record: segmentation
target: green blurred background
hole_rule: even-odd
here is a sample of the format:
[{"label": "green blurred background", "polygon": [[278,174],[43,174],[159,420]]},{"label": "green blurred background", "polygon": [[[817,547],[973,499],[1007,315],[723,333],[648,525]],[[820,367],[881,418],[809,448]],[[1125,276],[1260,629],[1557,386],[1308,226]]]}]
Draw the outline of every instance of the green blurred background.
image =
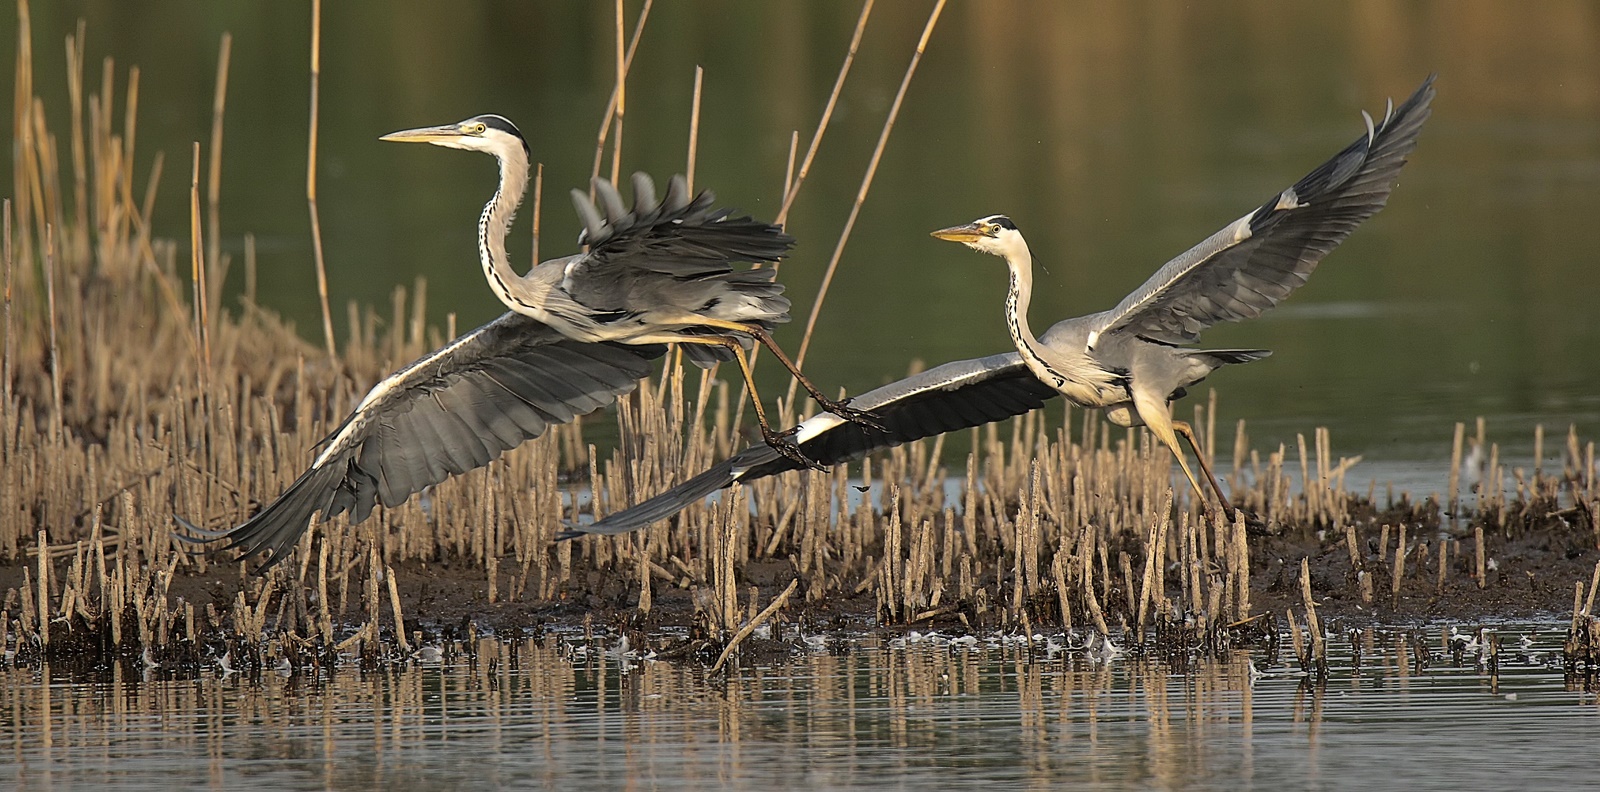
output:
[{"label": "green blurred background", "polygon": [[[1386,98],[1404,99],[1430,71],[1440,73],[1434,114],[1388,208],[1334,253],[1305,288],[1260,321],[1211,330],[1206,345],[1273,348],[1272,359],[1215,374],[1224,426],[1243,416],[1257,445],[1272,447],[1322,424],[1332,428],[1336,454],[1367,455],[1355,478],[1397,478],[1423,488],[1442,484],[1453,422],[1488,415],[1492,437],[1528,455],[1535,421],[1560,434],[1573,421],[1590,438],[1600,426],[1600,269],[1591,260],[1600,244],[1600,6],[1592,2],[1062,2],[951,2],[934,33],[823,311],[806,368],[823,385],[860,391],[901,376],[914,359],[930,364],[1004,351],[1002,262],[927,237],[927,231],[995,212],[1009,213],[1027,235],[1040,263],[1033,326],[1109,307],[1167,259],[1255,206],[1365,131],[1359,110],[1381,115]],[[483,155],[377,142],[382,133],[497,111],[519,123],[545,167],[544,256],[570,254],[577,224],[564,194],[585,182],[614,73],[614,8],[609,2],[458,2],[329,2],[324,9],[319,199],[336,327],[342,340],[346,302],[387,306],[393,287],[427,276],[431,322],[455,311],[464,330],[501,312],[475,263],[474,219],[493,188],[493,163]],[[119,98],[128,65],[140,67],[139,173],[158,149],[167,154],[156,223],[161,236],[186,237],[189,145],[207,141],[220,35],[234,35],[223,160],[222,247],[234,257],[232,292],[239,291],[244,234],[258,237],[261,301],[321,341],[304,189],[310,2],[217,0],[201,3],[55,0],[32,4],[38,91],[49,99],[52,129],[67,129],[63,38],[86,18],[89,88],[98,92],[101,58],[116,58]],[[776,215],[791,133],[809,141],[861,8],[856,2],[670,1],[654,6],[629,81],[623,168],[664,175],[684,168],[695,65],[706,68],[696,183],[759,217]],[[801,245],[783,269],[797,317],[777,338],[793,349],[931,2],[879,2],[814,169],[789,222]],[[527,219],[514,229],[513,256],[528,261]],[[15,59],[15,18],[8,16],[0,56]],[[776,366],[760,373],[780,393]],[[641,3],[626,3],[629,30]]]}]

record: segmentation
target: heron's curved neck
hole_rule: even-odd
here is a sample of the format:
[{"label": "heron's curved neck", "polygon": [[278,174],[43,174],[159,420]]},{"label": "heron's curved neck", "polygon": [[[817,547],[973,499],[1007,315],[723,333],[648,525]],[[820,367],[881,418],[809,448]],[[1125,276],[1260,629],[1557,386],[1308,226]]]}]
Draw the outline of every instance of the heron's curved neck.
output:
[{"label": "heron's curved neck", "polygon": [[500,177],[498,189],[483,209],[478,226],[478,243],[481,263],[486,277],[496,296],[509,308],[528,307],[515,295],[511,286],[519,277],[510,264],[505,243],[512,222],[526,190],[528,179],[528,161],[521,152],[497,155]]},{"label": "heron's curved neck", "polygon": [[1027,316],[1030,303],[1033,282],[1031,253],[1025,241],[1018,235],[1003,253],[1010,275],[1010,283],[1006,300],[1006,322],[1014,343],[1029,365],[1038,372],[1038,367],[1046,365],[1040,352],[1038,339],[1032,332]]},{"label": "heron's curved neck", "polygon": [[1010,274],[1010,285],[1006,301],[1006,320],[1015,345],[1025,364],[1034,375],[1073,402],[1086,407],[1102,407],[1128,398],[1117,386],[1114,374],[1081,349],[1064,348],[1060,345],[1048,347],[1041,344],[1030,328],[1027,315],[1032,289],[1032,257],[1025,241],[1017,234],[1000,253],[1007,263]]},{"label": "heron's curved neck", "polygon": [[1031,329],[1027,316],[1033,286],[1031,253],[1021,235],[1015,235],[1002,252],[1010,273],[1010,285],[1006,300],[1006,322],[1015,345],[1025,364],[1035,376],[1078,404],[1097,405],[1104,401],[1100,393],[1104,378],[1102,369],[1082,355],[1043,346]]}]

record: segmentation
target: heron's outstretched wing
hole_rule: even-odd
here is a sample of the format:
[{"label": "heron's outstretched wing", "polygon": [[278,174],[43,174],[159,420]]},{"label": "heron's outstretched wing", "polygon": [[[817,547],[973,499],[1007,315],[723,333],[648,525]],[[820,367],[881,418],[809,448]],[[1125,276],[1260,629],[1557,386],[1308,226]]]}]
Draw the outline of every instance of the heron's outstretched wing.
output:
[{"label": "heron's outstretched wing", "polygon": [[1430,114],[1429,104],[1435,93],[1432,75],[1398,109],[1392,109],[1376,127],[1367,116],[1368,133],[1265,204],[1164,265],[1150,279],[1103,316],[1087,339],[1091,349],[1099,337],[1121,331],[1162,344],[1193,344],[1203,329],[1223,321],[1238,321],[1258,316],[1305,282],[1322,258],[1385,204],[1408,154],[1414,149],[1420,127]]},{"label": "heron's outstretched wing", "polygon": [[776,273],[766,266],[734,271],[732,264],[775,262],[783,258],[795,242],[777,226],[713,207],[714,195],[706,190],[691,198],[682,176],[672,177],[664,198],[657,202],[652,180],[641,172],[633,175],[635,202],[628,210],[614,187],[604,180],[594,180],[598,207],[582,191],[572,190],[573,202],[586,227],[579,240],[591,246],[589,252],[573,258],[565,269],[561,287],[574,299],[596,311],[639,311],[660,307],[660,297],[678,300],[682,284],[708,279],[721,280],[761,297],[776,297],[783,289],[773,282]]},{"label": "heron's outstretched wing", "polygon": [[543,433],[548,426],[561,424],[606,405],[635,387],[665,347],[576,342],[531,318],[509,313],[397,371],[373,387],[354,412],[325,440],[315,461],[286,491],[244,523],[228,531],[204,531],[179,518],[193,541],[227,540],[224,549],[242,549],[241,560],[268,553],[263,570],[283,560],[319,511],[324,520],[349,510],[352,522],[363,521],[378,502],[395,507],[423,488],[491,462],[503,452]]},{"label": "heron's outstretched wing", "polygon": [[[800,424],[793,438],[805,456],[827,466],[862,457],[869,453],[919,439],[997,421],[1032,411],[1058,395],[1054,389],[1037,379],[1014,352],[949,363],[862,394],[850,401],[852,406],[872,412],[888,432],[880,432],[824,412]],[[739,481],[749,481],[800,467],[765,444],[751,446],[666,492],[591,524],[575,526],[557,537],[564,539],[589,534],[621,534],[669,517],[711,493]]]}]

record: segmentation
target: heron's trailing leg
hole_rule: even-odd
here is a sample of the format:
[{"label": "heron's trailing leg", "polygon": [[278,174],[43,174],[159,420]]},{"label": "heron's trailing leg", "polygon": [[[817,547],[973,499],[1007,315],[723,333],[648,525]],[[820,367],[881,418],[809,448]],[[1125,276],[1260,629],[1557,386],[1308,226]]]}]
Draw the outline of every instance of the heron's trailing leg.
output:
[{"label": "heron's trailing leg", "polygon": [[826,467],[805,456],[796,443],[789,438],[799,427],[782,432],[773,430],[767,417],[744,349],[735,339],[727,337],[708,337],[703,340],[684,338],[682,342],[725,346],[731,350],[740,368],[758,420],[764,441],[780,454],[805,467],[824,472]]},{"label": "heron's trailing leg", "polygon": [[701,321],[703,325],[721,327],[750,335],[773,354],[818,405],[828,412],[869,429],[885,433],[889,431],[872,413],[847,407],[848,399],[838,401],[827,397],[792,361],[765,329],[758,326],[732,322]]},{"label": "heron's trailing leg", "polygon": [[[1197,461],[1210,484],[1225,514],[1231,516],[1235,512],[1230,501],[1221,489],[1219,481],[1213,472],[1208,462],[1206,454],[1199,448],[1196,436],[1191,425],[1187,422],[1174,420],[1172,424],[1173,429],[1187,440],[1196,455]],[[1174,446],[1175,454],[1178,449]]]},{"label": "heron's trailing leg", "polygon": [[[1177,441],[1176,430],[1179,425],[1192,446],[1194,443],[1192,429],[1187,423],[1172,420],[1165,399],[1150,396],[1144,392],[1135,391],[1133,402],[1139,419],[1170,449],[1202,504],[1209,502],[1204,490],[1188,464]],[[1216,482],[1204,457],[1196,446],[1197,458],[1215,488]],[[1218,486],[1215,491],[1224,509],[1231,513],[1228,502]]]}]

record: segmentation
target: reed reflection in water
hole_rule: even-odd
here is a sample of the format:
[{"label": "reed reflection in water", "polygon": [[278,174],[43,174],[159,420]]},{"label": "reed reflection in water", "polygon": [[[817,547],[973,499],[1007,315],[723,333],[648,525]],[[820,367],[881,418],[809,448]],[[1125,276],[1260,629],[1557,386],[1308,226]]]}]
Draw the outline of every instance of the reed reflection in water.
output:
[{"label": "reed reflection in water", "polygon": [[1342,658],[1322,684],[1280,667],[1257,674],[1247,653],[1182,669],[1150,659],[1093,660],[1062,637],[1035,641],[918,636],[884,642],[871,638],[821,644],[788,660],[708,681],[702,669],[648,660],[557,637],[508,644],[484,638],[473,653],[447,654],[443,663],[322,676],[222,675],[212,666],[180,678],[161,667],[142,673],[121,666],[68,681],[50,669],[0,668],[0,744],[8,755],[0,782],[24,788],[72,787],[361,788],[615,787],[856,788],[888,784],[914,788],[1102,786],[1243,788],[1291,783],[1308,789],[1386,785],[1404,777],[1411,788],[1569,785],[1595,779],[1588,740],[1600,711],[1593,693],[1573,689],[1558,667],[1559,629],[1548,629],[1532,648],[1500,653],[1498,674],[1450,652],[1447,633],[1359,633],[1336,642],[1330,656]]}]

